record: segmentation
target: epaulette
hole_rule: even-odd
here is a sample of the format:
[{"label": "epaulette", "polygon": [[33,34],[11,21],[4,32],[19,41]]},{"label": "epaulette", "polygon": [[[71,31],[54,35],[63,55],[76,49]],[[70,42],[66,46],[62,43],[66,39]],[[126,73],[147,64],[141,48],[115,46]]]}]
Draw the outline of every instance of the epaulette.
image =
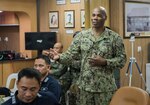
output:
[{"label": "epaulette", "polygon": [[12,104],[16,104],[16,99],[14,94],[12,97]]},{"label": "epaulette", "polygon": [[42,95],[38,93],[37,94],[38,97],[42,97]]}]

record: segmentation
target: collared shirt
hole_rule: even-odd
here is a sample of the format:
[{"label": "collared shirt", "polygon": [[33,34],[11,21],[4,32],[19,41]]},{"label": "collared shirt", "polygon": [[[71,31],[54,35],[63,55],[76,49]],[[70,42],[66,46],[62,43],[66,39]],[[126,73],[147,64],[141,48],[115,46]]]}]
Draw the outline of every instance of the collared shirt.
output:
[{"label": "collared shirt", "polygon": [[19,100],[17,96],[18,92],[16,92],[15,95],[14,95],[8,100],[1,105],[60,105],[54,95],[49,93],[40,93],[39,95],[39,92],[36,98],[35,98],[33,102],[29,103],[25,103],[20,100]]},{"label": "collared shirt", "polygon": [[55,95],[58,100],[60,99],[61,95],[61,86],[56,79],[54,79],[49,73],[49,76],[48,74],[42,82],[41,86],[40,91],[46,92],[50,91],[51,92]]},{"label": "collared shirt", "polygon": [[[114,76],[113,74],[114,70],[118,70],[122,68],[125,65],[126,61],[126,57],[125,50],[122,38],[115,32],[106,28],[105,29],[103,33],[97,38],[96,39],[91,29],[85,30],[79,33],[74,39],[71,45],[66,52],[61,55],[60,54],[60,58],[59,62],[62,63],[66,63],[66,64],[72,61],[75,56],[79,56],[80,53],[81,57],[81,69],[80,76],[77,82],[77,83],[79,86],[79,88],[81,88],[87,91],[94,92],[104,92],[113,91],[117,89],[115,82]],[[93,57],[94,55],[98,55],[106,59],[107,61],[107,65],[105,66],[93,67],[89,65],[89,57]]]}]

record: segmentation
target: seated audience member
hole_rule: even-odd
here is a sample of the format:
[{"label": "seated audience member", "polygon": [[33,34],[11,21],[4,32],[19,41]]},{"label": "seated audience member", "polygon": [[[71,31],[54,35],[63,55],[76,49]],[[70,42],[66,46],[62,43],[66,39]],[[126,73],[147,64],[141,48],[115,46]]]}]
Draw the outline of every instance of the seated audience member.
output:
[{"label": "seated audience member", "polygon": [[51,93],[50,92],[48,93],[43,93],[45,92],[38,93],[40,88],[41,79],[41,75],[38,71],[33,68],[25,68],[21,70],[18,74],[18,78],[17,85],[18,91],[16,91],[16,92],[12,97],[2,104],[3,105],[60,105],[57,100],[55,96]]},{"label": "seated audience member", "polygon": [[[63,105],[67,104],[65,103],[66,99],[65,101],[65,95],[70,86],[71,82],[71,76],[70,72],[68,68],[68,66],[61,64],[59,62],[52,60],[49,58],[51,62],[51,67],[50,74],[60,82],[62,91],[61,104]],[[53,48],[57,53],[61,54],[63,51],[63,47],[62,43],[59,42],[55,43],[55,44]],[[43,54],[49,56],[49,51],[44,50],[42,53]]]},{"label": "seated audience member", "polygon": [[49,91],[53,93],[56,97],[59,101],[60,100],[61,92],[61,87],[57,80],[51,76],[49,72],[50,70],[50,61],[48,57],[44,55],[42,55],[38,56],[35,60],[34,64],[34,68],[38,70],[42,75],[42,77],[41,82],[42,80],[40,91],[48,92]]},{"label": "seated audience member", "polygon": [[[51,71],[50,72],[53,77],[59,80],[59,79],[63,74],[67,72],[67,66],[61,64],[56,61],[55,61],[51,59],[50,58],[51,64]],[[61,54],[63,51],[63,45],[59,42],[58,42],[54,44],[53,48],[57,53]],[[47,50],[45,50],[41,53],[44,55],[49,56],[49,51]]]},{"label": "seated audience member", "polygon": [[[56,61],[52,60],[51,61],[51,72],[53,73],[51,73],[55,78],[59,80],[61,76],[65,74],[67,71],[67,66],[63,65]],[[57,44],[56,42],[53,48],[57,53],[61,54],[63,51],[63,47],[62,43],[58,42]]]}]

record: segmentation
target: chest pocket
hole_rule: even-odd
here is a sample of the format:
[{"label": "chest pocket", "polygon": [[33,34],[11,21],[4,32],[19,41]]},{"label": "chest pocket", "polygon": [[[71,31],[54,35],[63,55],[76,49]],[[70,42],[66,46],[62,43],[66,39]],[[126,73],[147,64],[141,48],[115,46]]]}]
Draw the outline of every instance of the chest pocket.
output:
[{"label": "chest pocket", "polygon": [[83,38],[83,40],[81,40],[81,50],[85,52],[91,49],[93,45],[93,43],[90,39],[86,38]]},{"label": "chest pocket", "polygon": [[113,54],[113,46],[111,42],[109,41],[105,41],[103,42],[99,45],[100,53],[102,54],[99,54],[106,58],[108,58],[112,56]]}]

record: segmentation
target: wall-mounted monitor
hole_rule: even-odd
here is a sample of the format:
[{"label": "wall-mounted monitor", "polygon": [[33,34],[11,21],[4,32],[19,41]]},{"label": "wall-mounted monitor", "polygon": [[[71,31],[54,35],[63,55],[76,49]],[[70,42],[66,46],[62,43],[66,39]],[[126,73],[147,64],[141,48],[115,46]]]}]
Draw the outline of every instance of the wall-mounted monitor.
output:
[{"label": "wall-mounted monitor", "polygon": [[45,50],[51,48],[53,48],[53,46],[56,42],[56,32],[25,32],[25,49],[28,50]]}]

